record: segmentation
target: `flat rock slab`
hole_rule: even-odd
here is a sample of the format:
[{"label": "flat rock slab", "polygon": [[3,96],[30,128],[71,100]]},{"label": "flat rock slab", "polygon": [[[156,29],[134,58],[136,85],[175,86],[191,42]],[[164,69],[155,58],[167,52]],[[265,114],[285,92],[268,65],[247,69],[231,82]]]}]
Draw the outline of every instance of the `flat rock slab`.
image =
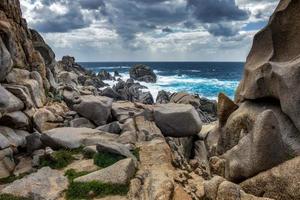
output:
[{"label": "flat rock slab", "polygon": [[104,183],[118,184],[122,184],[124,185],[129,183],[130,179],[134,176],[136,169],[135,170],[135,165],[133,159],[129,158],[120,161],[111,166],[108,167],[94,172],[84,176],[75,179],[74,181],[77,182],[85,182],[98,181]]},{"label": "flat rock slab", "polygon": [[64,176],[63,172],[57,171],[52,169],[48,167],[44,167],[37,172],[27,176],[22,179],[17,180],[10,184],[1,191],[1,193],[10,194],[21,197],[25,197],[34,199],[39,200],[55,200],[59,198],[63,192],[63,191],[67,189],[68,185],[68,179]]},{"label": "flat rock slab", "polygon": [[52,148],[62,148],[60,147],[71,149],[78,148],[82,146],[88,146],[95,145],[99,142],[104,140],[105,141],[109,141],[114,140],[119,136],[115,134],[106,133],[95,129],[83,128],[77,128],[65,127],[63,128],[59,128],[53,129],[48,131],[43,134],[42,135],[41,139],[43,143]]},{"label": "flat rock slab", "polygon": [[93,159],[89,159],[87,160],[81,160],[75,161],[69,165],[65,168],[64,167],[64,172],[65,172],[72,169],[76,171],[77,172],[83,172],[83,171],[87,172],[91,172],[95,171],[99,169],[99,167],[94,164],[94,160]]}]

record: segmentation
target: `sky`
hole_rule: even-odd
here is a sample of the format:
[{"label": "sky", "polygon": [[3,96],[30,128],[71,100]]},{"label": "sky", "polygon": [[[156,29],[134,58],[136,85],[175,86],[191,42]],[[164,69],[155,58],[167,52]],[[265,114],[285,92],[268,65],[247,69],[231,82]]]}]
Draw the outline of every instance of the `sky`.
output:
[{"label": "sky", "polygon": [[101,61],[245,61],[252,44],[253,35],[266,25],[279,0],[20,0],[23,14],[27,20],[29,27],[38,30],[56,54],[58,60],[64,55],[73,55],[77,61],[88,61],[92,62]]}]

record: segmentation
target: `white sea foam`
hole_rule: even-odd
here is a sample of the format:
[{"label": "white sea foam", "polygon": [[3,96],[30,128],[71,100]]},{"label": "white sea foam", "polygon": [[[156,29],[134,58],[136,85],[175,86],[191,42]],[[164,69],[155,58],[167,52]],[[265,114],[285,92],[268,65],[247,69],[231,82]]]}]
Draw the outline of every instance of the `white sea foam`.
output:
[{"label": "white sea foam", "polygon": [[[191,93],[196,93],[207,98],[215,100],[217,96],[219,91],[231,91],[235,89],[238,85],[238,81],[233,81],[213,79],[203,78],[192,78],[185,75],[180,76],[176,75],[172,76],[164,76],[158,75],[158,79],[157,83],[148,83],[142,82],[140,83],[149,89],[143,89],[143,91],[150,91],[155,101],[159,91],[163,90],[171,92],[178,92],[183,91]],[[122,79],[126,81],[129,77],[129,73],[120,73]],[[105,81],[105,83],[109,84],[111,87],[117,83],[117,81]]]}]

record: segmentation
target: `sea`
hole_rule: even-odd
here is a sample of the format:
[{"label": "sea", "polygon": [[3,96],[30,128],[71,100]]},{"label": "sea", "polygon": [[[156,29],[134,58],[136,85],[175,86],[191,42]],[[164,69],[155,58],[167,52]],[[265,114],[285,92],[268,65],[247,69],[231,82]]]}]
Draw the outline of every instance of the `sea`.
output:
[{"label": "sea", "polygon": [[[219,93],[222,92],[233,99],[238,84],[242,77],[244,66],[244,62],[81,62],[80,65],[97,73],[104,69],[113,75],[114,71],[118,71],[124,81],[129,78],[129,69],[136,64],[144,64],[152,68],[157,75],[158,79],[157,83],[140,83],[148,88],[146,91],[150,91],[155,100],[159,91],[163,90],[171,92],[186,92],[192,94],[197,94],[202,97],[205,97],[212,100],[216,100]],[[104,81],[111,86],[117,83],[114,81]]]}]

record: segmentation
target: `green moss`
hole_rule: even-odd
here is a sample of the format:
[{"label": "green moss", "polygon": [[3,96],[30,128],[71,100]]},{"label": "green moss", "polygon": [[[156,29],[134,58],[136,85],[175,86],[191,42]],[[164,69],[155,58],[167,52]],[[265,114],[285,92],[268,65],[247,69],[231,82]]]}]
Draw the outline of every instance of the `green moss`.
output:
[{"label": "green moss", "polygon": [[65,176],[67,176],[69,181],[71,182],[76,178],[82,176],[83,176],[89,173],[89,172],[84,171],[80,172],[76,172],[74,169],[70,169],[65,172]]},{"label": "green moss", "polygon": [[136,157],[138,161],[140,160],[140,156],[139,151],[140,153],[140,148],[137,148],[131,151],[131,153]]},{"label": "green moss", "polygon": [[22,197],[18,197],[8,194],[0,194],[0,200],[31,200],[33,199]]},{"label": "green moss", "polygon": [[55,152],[50,156],[42,158],[41,159],[40,164],[40,168],[43,167],[48,166],[52,168],[53,169],[61,169],[67,166],[72,163],[75,159],[73,155],[79,154],[83,152],[83,147],[78,147],[80,148],[69,150],[60,150]]},{"label": "green moss", "polygon": [[102,168],[105,168],[114,164],[120,160],[124,159],[125,157],[120,155],[109,153],[98,153],[94,155],[94,164]]},{"label": "green moss", "polygon": [[74,156],[73,158],[73,153],[69,151],[65,150],[62,150],[55,152],[50,156],[52,157],[46,157],[41,159],[40,163],[40,167],[44,167],[47,166],[51,167],[53,169],[61,169],[67,166],[75,160]]},{"label": "green moss", "polygon": [[101,198],[110,195],[119,195],[123,196],[127,195],[127,194],[129,190],[129,185],[107,184],[95,181],[91,182],[84,183],[78,182],[71,182],[67,191],[66,192],[66,196],[68,200],[90,199],[97,197]]},{"label": "green moss", "polygon": [[4,178],[0,179],[0,184],[6,184],[14,182],[16,180],[21,179],[25,176],[29,174],[30,173],[26,173],[18,176],[13,176],[15,175]]}]

